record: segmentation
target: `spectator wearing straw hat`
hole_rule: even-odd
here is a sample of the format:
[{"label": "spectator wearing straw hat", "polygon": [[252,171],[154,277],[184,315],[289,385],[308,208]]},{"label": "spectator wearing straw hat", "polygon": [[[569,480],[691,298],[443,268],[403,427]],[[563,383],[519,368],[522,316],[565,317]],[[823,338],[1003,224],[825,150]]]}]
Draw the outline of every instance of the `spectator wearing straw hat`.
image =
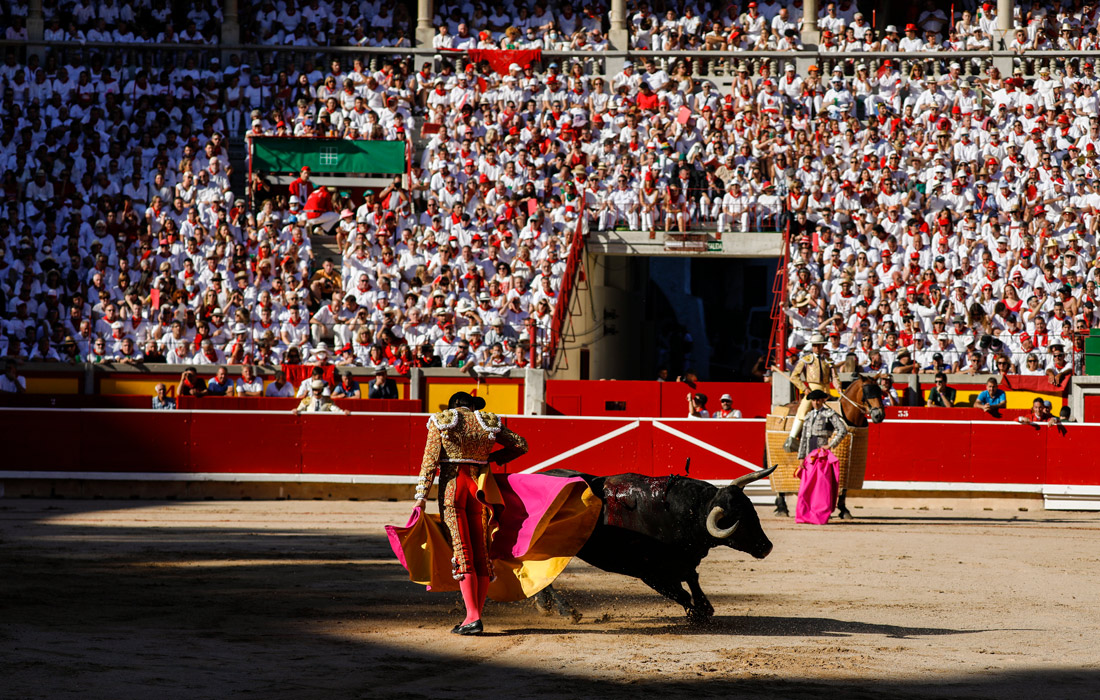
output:
[{"label": "spectator wearing straw hat", "polygon": [[890,372],[894,374],[916,373],[919,368],[918,364],[913,360],[910,351],[903,346],[897,353],[891,365]]},{"label": "spectator wearing straw hat", "polygon": [[798,347],[804,345],[807,341],[816,331],[821,321],[820,313],[812,303],[808,295],[800,293],[791,302],[791,307],[783,310],[791,320],[792,330],[789,342],[791,346]]},{"label": "spectator wearing straw hat", "polygon": [[713,417],[717,419],[738,419],[742,418],[742,414],[740,410],[733,408],[733,400],[731,394],[725,393],[720,398],[720,409],[713,413]]}]

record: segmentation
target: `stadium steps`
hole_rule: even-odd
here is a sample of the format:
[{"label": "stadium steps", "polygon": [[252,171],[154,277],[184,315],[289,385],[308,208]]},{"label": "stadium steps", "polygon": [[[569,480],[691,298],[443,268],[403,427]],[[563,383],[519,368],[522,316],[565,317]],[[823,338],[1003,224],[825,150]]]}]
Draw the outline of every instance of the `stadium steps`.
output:
[{"label": "stadium steps", "polygon": [[338,269],[342,264],[342,254],[337,246],[335,236],[319,235],[315,235],[311,237],[311,246],[314,256],[314,269],[319,269],[322,262],[327,258],[331,258]]},{"label": "stadium steps", "polygon": [[232,191],[236,193],[245,192],[248,185],[248,171],[247,148],[243,137],[227,138],[229,160],[233,170],[230,180]]}]

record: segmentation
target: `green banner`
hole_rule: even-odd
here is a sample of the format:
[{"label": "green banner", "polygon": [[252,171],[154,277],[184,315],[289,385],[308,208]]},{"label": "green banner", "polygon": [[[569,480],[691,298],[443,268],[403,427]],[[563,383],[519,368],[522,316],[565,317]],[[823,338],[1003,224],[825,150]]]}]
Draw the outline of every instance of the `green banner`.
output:
[{"label": "green banner", "polygon": [[252,144],[252,169],[256,171],[277,172],[296,172],[307,165],[316,173],[362,174],[402,174],[406,172],[405,141],[370,141],[337,139],[285,138],[255,138]]}]

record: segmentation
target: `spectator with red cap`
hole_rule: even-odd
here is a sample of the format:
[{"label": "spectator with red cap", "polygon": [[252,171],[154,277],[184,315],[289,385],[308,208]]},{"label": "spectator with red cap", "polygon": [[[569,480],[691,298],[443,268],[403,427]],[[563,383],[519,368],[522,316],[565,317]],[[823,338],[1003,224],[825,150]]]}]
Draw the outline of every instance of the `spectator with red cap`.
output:
[{"label": "spectator with red cap", "polygon": [[308,199],[314,188],[311,178],[311,170],[309,166],[303,166],[300,170],[298,177],[293,180],[289,186],[290,195],[297,198],[298,202],[304,202]]}]

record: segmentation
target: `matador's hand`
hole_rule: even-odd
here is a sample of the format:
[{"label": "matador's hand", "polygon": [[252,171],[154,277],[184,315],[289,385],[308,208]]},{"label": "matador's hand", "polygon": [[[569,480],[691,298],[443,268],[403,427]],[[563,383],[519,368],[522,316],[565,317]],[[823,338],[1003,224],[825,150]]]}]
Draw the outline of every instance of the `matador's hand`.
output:
[{"label": "matador's hand", "polygon": [[422,498],[416,500],[414,504],[414,509],[418,508],[422,510],[422,511],[426,509],[426,500]]}]

